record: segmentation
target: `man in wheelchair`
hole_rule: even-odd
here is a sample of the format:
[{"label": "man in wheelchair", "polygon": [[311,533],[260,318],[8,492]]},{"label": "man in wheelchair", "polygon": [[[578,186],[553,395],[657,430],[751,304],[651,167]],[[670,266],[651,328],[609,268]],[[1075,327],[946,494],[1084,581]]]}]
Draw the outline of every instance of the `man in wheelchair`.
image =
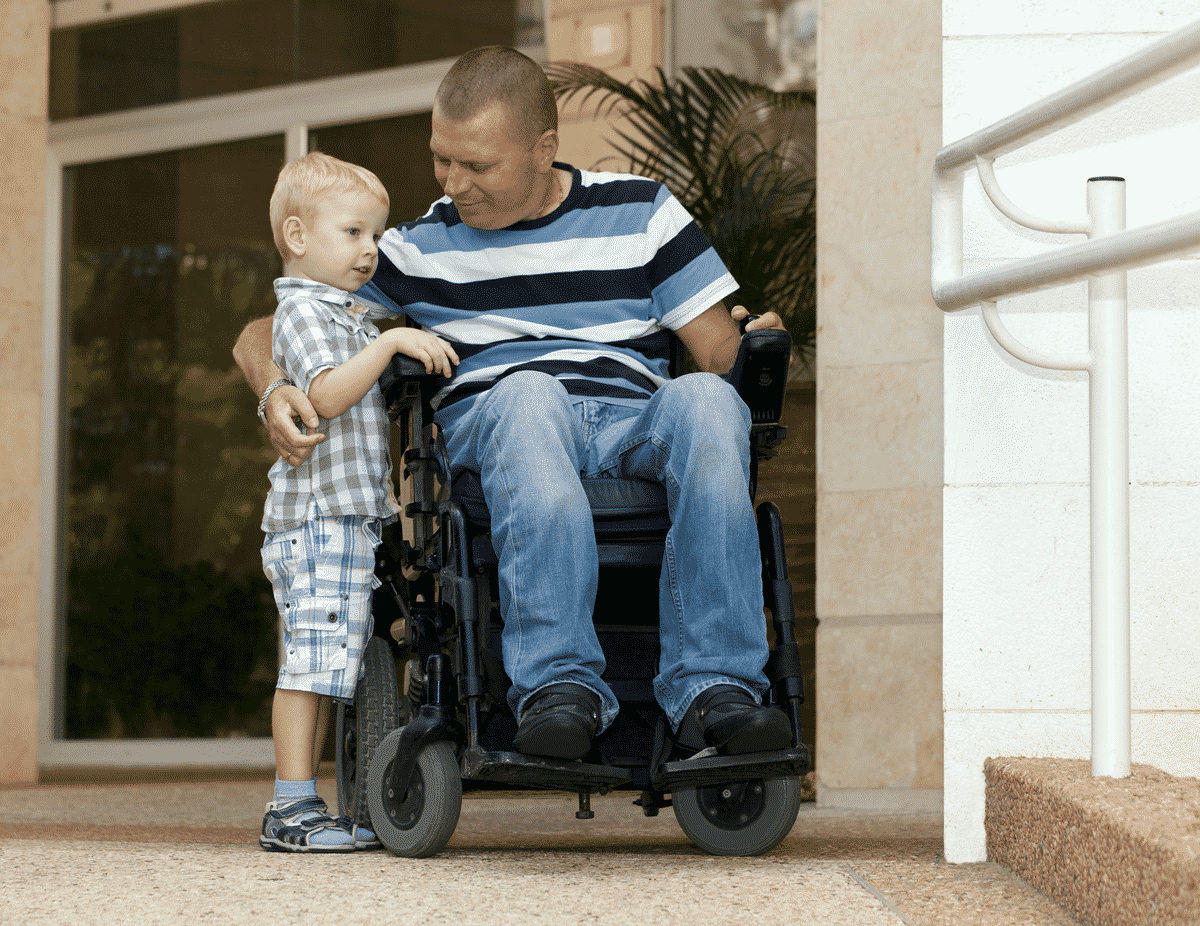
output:
[{"label": "man in wheelchair", "polygon": [[[363,293],[452,342],[461,364],[430,402],[446,445],[451,479],[475,478],[490,514],[491,544],[497,554],[503,664],[512,684],[506,699],[518,724],[513,744],[516,752],[557,762],[583,759],[618,714],[618,699],[603,677],[605,658],[592,623],[600,564],[591,508],[582,481],[599,478],[646,480],[664,486],[670,519],[658,588],[660,653],[652,689],[676,741],[690,750],[728,756],[784,750],[800,743],[795,718],[761,701],[768,688],[762,564],[751,494],[751,413],[723,376],[734,365],[744,330],[783,329],[774,312],[751,320],[740,305],[730,312],[721,301],[738,286],[679,202],[657,182],[629,175],[583,171],[554,160],[558,145],[556,103],[539,65],[509,47],[470,51],[453,66],[435,96],[430,144],[435,174],[445,193],[423,218],[388,230],[380,242],[378,271]],[[302,391],[288,387],[274,389],[264,407],[272,442],[287,462],[297,465],[320,439],[317,417]],[[246,327],[234,354],[256,393],[280,377],[271,359],[269,318]],[[686,347],[701,372],[669,378],[671,334]]]}]

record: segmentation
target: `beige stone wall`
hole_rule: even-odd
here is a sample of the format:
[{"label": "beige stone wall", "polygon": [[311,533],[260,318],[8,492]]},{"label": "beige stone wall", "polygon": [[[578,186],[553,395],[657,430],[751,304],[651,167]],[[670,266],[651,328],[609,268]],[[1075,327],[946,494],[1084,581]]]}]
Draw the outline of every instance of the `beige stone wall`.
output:
[{"label": "beige stone wall", "polygon": [[0,784],[37,780],[38,718],[37,664],[39,620],[40,459],[39,454],[42,408],[43,253],[47,113],[49,6],[44,0],[6,0],[0,13],[0,137],[5,140],[4,158],[0,162],[0,365],[6,373],[0,392],[0,418],[4,426],[5,444],[0,476],[0,598],[6,605],[0,613]]},{"label": "beige stone wall", "polygon": [[[617,2],[613,0],[549,0],[546,33],[547,58],[551,61],[578,61],[600,68],[623,81],[652,77],[655,67],[663,64],[664,35],[663,0],[644,0],[640,2]],[[559,159],[582,169],[628,170],[628,163],[617,159],[606,138],[613,129],[614,122],[596,119],[596,105],[582,106],[572,101],[560,107],[560,140]]]},{"label": "beige stone wall", "polygon": [[941,635],[942,320],[929,295],[929,190],[932,161],[941,143],[941,4],[936,0],[823,0],[821,7],[818,94],[818,249],[819,297],[817,431],[817,751],[818,800],[830,806],[938,807],[942,785]]}]

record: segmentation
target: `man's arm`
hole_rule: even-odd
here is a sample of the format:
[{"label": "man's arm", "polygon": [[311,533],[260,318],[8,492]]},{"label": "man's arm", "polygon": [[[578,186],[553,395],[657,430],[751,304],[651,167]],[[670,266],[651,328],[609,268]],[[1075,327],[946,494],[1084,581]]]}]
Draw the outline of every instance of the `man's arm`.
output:
[{"label": "man's arm", "polygon": [[256,396],[260,396],[270,382],[283,377],[282,373],[273,363],[271,353],[271,335],[272,317],[268,316],[248,322],[233,348],[233,358],[241,370],[249,386]]},{"label": "man's arm", "polygon": [[[677,331],[678,336],[703,371],[721,374],[727,373],[732,367],[737,355],[741,339],[738,323],[750,314],[743,306],[737,306],[730,312],[722,301],[717,303]],[[769,312],[749,322],[746,330],[755,330],[769,328],[785,330],[781,319],[775,312]]]},{"label": "man's arm", "polygon": [[[273,446],[290,466],[296,466],[306,460],[316,445],[325,439],[325,435],[314,432],[321,421],[305,394],[298,388],[285,386],[276,389],[269,397],[264,411],[269,437]],[[270,383],[287,377],[272,360],[272,318],[268,316],[248,323],[233,348],[233,356],[255,395],[260,396]],[[294,421],[298,417],[310,430],[310,434],[302,434]]]}]

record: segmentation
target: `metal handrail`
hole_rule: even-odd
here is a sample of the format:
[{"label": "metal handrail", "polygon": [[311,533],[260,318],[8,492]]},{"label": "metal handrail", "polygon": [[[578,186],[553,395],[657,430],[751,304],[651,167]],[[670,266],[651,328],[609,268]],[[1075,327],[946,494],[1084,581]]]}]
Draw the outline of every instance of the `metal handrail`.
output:
[{"label": "metal handrail", "polygon": [[[1192,67],[1200,51],[1200,19],[1080,81],[942,149],[935,160],[933,176],[932,253],[932,283],[934,302],[945,311],[954,311],[999,298],[1037,291],[1085,278],[1103,268],[1128,269],[1188,253],[1200,242],[1200,212],[1125,232],[1108,240],[1087,241],[1045,255],[964,276],[962,272],[962,187],[965,170],[976,166],[979,158],[992,160]],[[1017,277],[1006,290],[1006,280],[1010,273]]]},{"label": "metal handrail", "polygon": [[[932,202],[932,292],[935,303],[947,313],[982,304],[984,322],[1000,345],[1017,359],[1044,368],[1088,371],[1090,400],[1092,699],[1092,775],[1127,778],[1131,772],[1131,718],[1129,620],[1129,515],[1127,270],[1200,251],[1200,211],[1126,231],[1124,180],[1110,176],[1088,180],[1088,217],[1085,222],[1048,220],[1031,215],[1005,197],[991,168],[994,159],[1197,65],[1200,54],[1200,20],[984,129],[943,148],[934,162]],[[1089,350],[1078,354],[1044,354],[1019,343],[1005,328],[995,307],[996,300],[1087,279],[1089,286]],[[976,167],[986,194],[1000,212],[1019,225],[1045,232],[1089,235],[1086,241],[963,275],[963,179],[969,168]]]}]

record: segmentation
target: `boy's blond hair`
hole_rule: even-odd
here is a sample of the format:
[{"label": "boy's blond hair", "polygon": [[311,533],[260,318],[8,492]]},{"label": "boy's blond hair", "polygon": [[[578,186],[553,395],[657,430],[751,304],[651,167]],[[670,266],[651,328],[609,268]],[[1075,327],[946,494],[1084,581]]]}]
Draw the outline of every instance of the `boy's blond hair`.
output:
[{"label": "boy's blond hair", "polygon": [[323,153],[314,151],[286,164],[280,172],[270,202],[270,218],[275,244],[285,264],[294,256],[284,240],[283,225],[290,216],[297,216],[304,220],[311,214],[312,207],[323,196],[363,190],[376,196],[385,207],[390,207],[389,197],[384,187],[375,174],[363,167],[346,162]]}]

